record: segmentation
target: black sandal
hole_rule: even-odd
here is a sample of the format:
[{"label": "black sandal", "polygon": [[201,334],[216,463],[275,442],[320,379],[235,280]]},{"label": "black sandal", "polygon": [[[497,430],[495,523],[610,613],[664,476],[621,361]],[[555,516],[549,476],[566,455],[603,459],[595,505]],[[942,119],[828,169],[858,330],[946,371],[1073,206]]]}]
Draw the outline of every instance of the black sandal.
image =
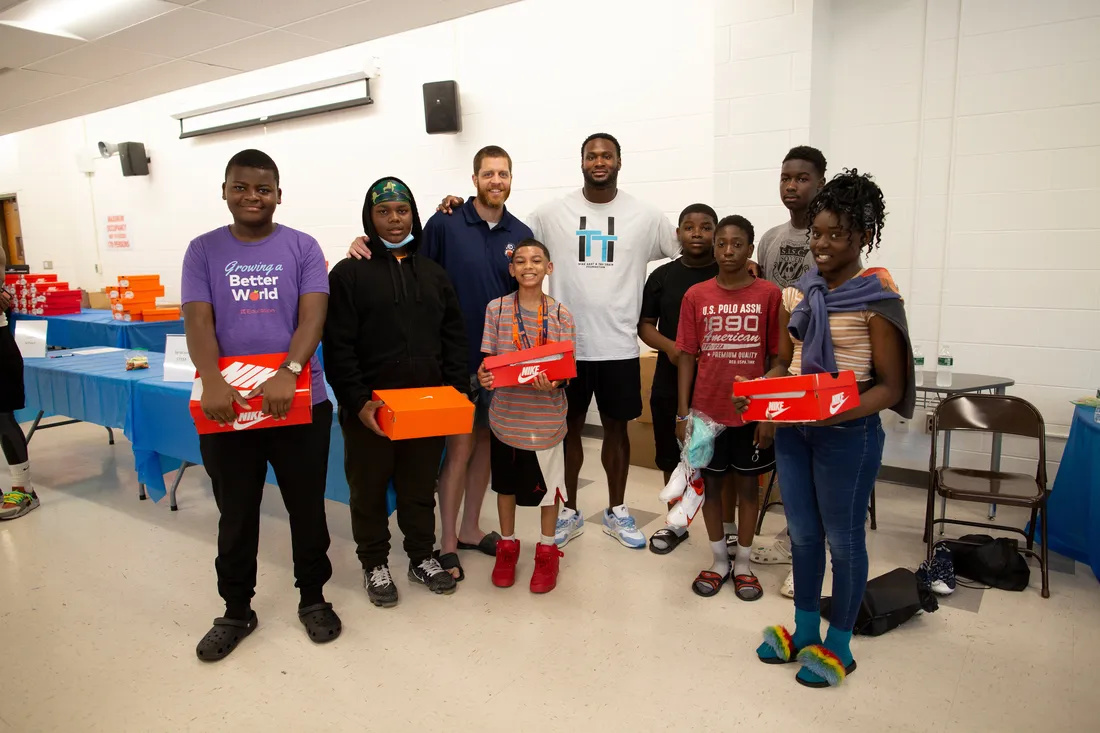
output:
[{"label": "black sandal", "polygon": [[434,554],[441,567],[448,572],[453,569],[457,569],[459,572],[455,579],[457,583],[465,579],[464,571],[460,562],[459,556],[455,553],[441,553],[435,550]]},{"label": "black sandal", "polygon": [[457,544],[458,550],[476,550],[481,552],[486,555],[495,557],[496,553],[496,546],[501,537],[499,533],[493,531],[488,533],[476,544],[465,543],[460,540]]},{"label": "black sandal", "polygon": [[693,592],[702,597],[712,597],[718,594],[722,586],[726,583],[730,576],[728,572],[723,576],[708,570],[702,570],[692,584],[692,588]]},{"label": "black sandal", "polygon": [[[689,532],[685,530],[682,535],[677,535],[677,533],[667,527],[657,530],[651,537],[649,543],[649,548],[654,554],[663,555],[670,553],[689,537]],[[654,545],[654,540],[661,540],[666,544],[663,549]]]},{"label": "black sandal", "polygon": [[335,612],[331,603],[324,602],[299,609],[298,614],[299,619],[305,627],[311,640],[316,643],[325,643],[333,641],[338,638],[342,630],[342,622]]},{"label": "black sandal", "polygon": [[208,662],[218,661],[229,655],[245,637],[252,633],[258,625],[258,618],[255,611],[251,611],[249,620],[244,620],[221,617],[215,619],[212,627],[198,644],[196,648],[196,654],[200,660]]}]

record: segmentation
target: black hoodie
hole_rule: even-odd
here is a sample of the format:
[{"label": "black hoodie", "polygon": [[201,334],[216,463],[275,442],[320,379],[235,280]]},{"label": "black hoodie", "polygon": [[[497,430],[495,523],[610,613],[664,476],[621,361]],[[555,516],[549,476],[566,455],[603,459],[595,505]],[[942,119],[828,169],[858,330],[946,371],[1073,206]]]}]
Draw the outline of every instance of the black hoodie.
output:
[{"label": "black hoodie", "polygon": [[[470,387],[467,365],[467,337],[459,304],[451,282],[441,266],[417,254],[423,233],[415,200],[411,202],[413,218],[412,240],[407,246],[407,256],[399,261],[385,246],[371,219],[370,188],[363,206],[363,223],[372,255],[371,260],[348,258],[338,263],[330,273],[330,295],[323,345],[325,375],[341,407],[359,412],[375,390],[449,385],[468,395]],[[390,177],[381,180],[400,180]]]}]

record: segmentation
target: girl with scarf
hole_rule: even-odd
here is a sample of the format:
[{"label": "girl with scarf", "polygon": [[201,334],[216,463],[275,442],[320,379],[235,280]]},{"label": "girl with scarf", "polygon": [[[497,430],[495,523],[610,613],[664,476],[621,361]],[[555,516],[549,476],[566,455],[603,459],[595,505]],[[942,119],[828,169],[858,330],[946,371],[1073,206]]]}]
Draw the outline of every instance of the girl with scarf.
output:
[{"label": "girl with scarf", "polygon": [[[860,391],[860,406],[818,423],[780,426],[775,435],[775,452],[783,502],[789,525],[795,581],[795,626],[793,634],[780,625],[767,628],[757,654],[767,664],[801,663],[797,682],[815,688],[836,685],[857,668],[849,645],[869,574],[865,527],[869,499],[881,462],[885,436],[878,413],[888,408],[907,418],[912,416],[915,398],[911,349],[903,302],[888,272],[881,268],[863,269],[860,256],[879,247],[886,212],[882,192],[870,176],[853,170],[836,175],[815,197],[809,207],[809,241],[815,267],[783,293],[778,364],[765,377],[854,370]],[[833,581],[830,627],[823,641],[821,634],[820,600],[825,568],[827,538],[832,557]],[[733,398],[739,411],[748,408],[747,398]]]},{"label": "girl with scarf", "polygon": [[392,441],[382,433],[374,414],[382,404],[372,399],[373,390],[452,386],[464,394],[470,392],[465,324],[453,286],[441,266],[419,255],[422,230],[416,204],[406,184],[391,176],[375,182],[368,190],[362,213],[364,229],[373,255],[370,259],[344,259],[330,273],[330,299],[323,344],[326,376],[339,403],[339,420],[346,444],[345,467],[350,493],[352,528],[370,602],[381,607],[393,607],[399,599],[388,565],[389,539],[386,493],[391,477],[395,486],[397,521],[404,535],[404,549],[409,558],[408,580],[441,595],[455,592],[455,578],[432,556],[435,542],[435,483],[446,440],[442,437]]}]

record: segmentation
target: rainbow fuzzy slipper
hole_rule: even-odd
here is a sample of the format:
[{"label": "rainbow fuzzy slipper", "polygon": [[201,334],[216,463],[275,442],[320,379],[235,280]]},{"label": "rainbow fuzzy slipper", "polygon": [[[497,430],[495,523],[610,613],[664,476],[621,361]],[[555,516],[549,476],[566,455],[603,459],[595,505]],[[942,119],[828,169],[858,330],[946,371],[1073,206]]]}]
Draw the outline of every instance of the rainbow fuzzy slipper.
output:
[{"label": "rainbow fuzzy slipper", "polygon": [[[856,670],[857,666],[854,660],[846,667],[839,657],[833,652],[821,645],[813,645],[799,651],[797,655],[797,661],[802,665],[802,669],[796,679],[798,683],[811,688],[821,688],[837,686],[843,682],[847,676]],[[803,678],[803,673],[808,673],[809,679]]]},{"label": "rainbow fuzzy slipper", "polygon": [[792,634],[782,625],[766,627],[763,632],[763,642],[757,650],[759,660],[766,664],[786,664],[796,661],[799,651],[794,644]]}]

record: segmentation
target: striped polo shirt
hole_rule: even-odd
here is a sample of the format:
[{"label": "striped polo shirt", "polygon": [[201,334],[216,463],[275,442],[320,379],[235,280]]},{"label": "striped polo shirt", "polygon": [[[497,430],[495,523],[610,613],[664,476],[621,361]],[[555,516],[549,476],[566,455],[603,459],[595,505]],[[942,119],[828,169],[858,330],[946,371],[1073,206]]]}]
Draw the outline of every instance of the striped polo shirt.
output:
[{"label": "striped polo shirt", "polygon": [[[566,432],[567,399],[564,388],[545,393],[527,385],[493,390],[489,416],[490,427],[497,438],[507,445],[516,449],[536,451],[552,448],[564,439]],[[508,295],[490,302],[486,309],[481,350],[487,357],[517,351],[513,338],[516,296]],[[547,295],[547,342],[575,341],[575,328],[573,319],[567,308]],[[535,344],[542,328],[537,312],[521,309],[525,333],[531,344]]]}]

